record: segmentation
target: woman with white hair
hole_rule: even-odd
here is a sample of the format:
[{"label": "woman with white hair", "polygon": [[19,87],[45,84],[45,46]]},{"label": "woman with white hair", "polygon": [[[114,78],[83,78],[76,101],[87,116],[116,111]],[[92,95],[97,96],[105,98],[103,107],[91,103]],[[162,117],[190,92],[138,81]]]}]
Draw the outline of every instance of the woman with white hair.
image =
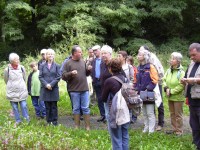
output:
[{"label": "woman with white hair", "polygon": [[[144,49],[140,49],[137,58],[139,62],[138,71],[137,75],[136,76],[136,82],[135,87],[139,95],[141,92],[142,91],[146,91],[153,92],[154,88],[155,88],[157,83],[158,83],[158,74],[156,68],[151,64],[150,63],[150,52]],[[155,101],[145,101],[145,99],[143,99],[143,108],[144,124],[145,126],[143,130],[143,133],[147,132],[152,133],[153,133],[155,129],[156,119],[154,111],[155,105]]]},{"label": "woman with white hair", "polygon": [[28,96],[28,93],[26,85],[26,72],[24,66],[20,65],[20,63],[19,56],[15,53],[11,53],[9,56],[9,60],[10,64],[7,65],[9,66],[5,68],[4,73],[4,80],[6,84],[6,96],[9,101],[10,101],[14,114],[16,122],[16,126],[17,125],[21,123],[20,113],[18,108],[18,104],[20,105],[22,113],[22,115],[27,121],[28,122],[30,121],[28,112],[26,100]]},{"label": "woman with white hair", "polygon": [[171,55],[170,63],[170,67],[166,72],[163,79],[164,83],[163,82],[165,94],[168,100],[168,103],[170,114],[172,128],[173,129],[168,131],[165,133],[171,134],[173,133],[177,135],[181,135],[183,132],[183,107],[184,97],[182,93],[184,89],[184,85],[180,83],[180,80],[184,77],[185,73],[181,64],[182,56],[181,54],[177,52],[173,52]]},{"label": "woman with white hair", "polygon": [[59,99],[59,91],[58,82],[60,81],[61,75],[60,70],[60,66],[54,62],[55,53],[53,49],[47,49],[46,52],[46,61],[45,63],[41,65],[40,70],[39,77],[41,84],[40,100],[43,100],[45,104],[46,112],[46,120],[48,124],[52,124],[56,126],[58,124],[57,119],[58,121],[58,115],[57,102]]}]

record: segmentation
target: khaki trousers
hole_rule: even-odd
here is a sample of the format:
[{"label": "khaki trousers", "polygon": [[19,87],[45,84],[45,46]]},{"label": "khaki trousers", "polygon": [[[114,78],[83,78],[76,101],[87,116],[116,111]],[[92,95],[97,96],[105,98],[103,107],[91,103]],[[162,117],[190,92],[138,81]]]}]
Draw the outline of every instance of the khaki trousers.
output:
[{"label": "khaki trousers", "polygon": [[173,130],[176,134],[182,134],[183,132],[183,102],[181,101],[169,101],[171,100],[168,101],[169,109],[170,113],[171,123]]}]

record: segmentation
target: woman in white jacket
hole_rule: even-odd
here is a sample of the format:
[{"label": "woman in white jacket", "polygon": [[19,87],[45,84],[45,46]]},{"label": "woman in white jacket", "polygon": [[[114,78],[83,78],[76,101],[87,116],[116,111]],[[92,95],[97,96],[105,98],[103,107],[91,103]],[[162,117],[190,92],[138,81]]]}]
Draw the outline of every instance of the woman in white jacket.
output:
[{"label": "woman in white jacket", "polygon": [[29,117],[26,100],[28,96],[28,93],[25,80],[26,78],[26,74],[25,69],[21,64],[20,66],[19,56],[15,53],[11,53],[9,56],[9,58],[10,64],[7,65],[9,66],[5,68],[4,73],[4,80],[6,84],[6,96],[9,101],[10,101],[14,114],[16,122],[16,125],[20,123],[21,123],[20,113],[18,108],[18,104],[20,105],[23,117],[29,122]]}]

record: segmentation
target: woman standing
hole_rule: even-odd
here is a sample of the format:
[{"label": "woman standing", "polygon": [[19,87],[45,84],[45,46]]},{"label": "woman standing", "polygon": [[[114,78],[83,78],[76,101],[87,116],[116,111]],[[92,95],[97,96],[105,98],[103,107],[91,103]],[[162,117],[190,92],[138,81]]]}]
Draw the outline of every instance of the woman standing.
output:
[{"label": "woman standing", "polygon": [[[149,63],[150,59],[150,53],[146,50],[143,48],[144,49],[140,49],[137,57],[139,62],[139,64],[137,76],[137,80],[135,85],[139,95],[141,91],[148,91],[153,92],[153,91],[155,87],[158,82],[158,74],[156,69],[153,65]],[[143,99],[143,106],[144,124],[145,126],[143,130],[143,134],[144,133],[146,132],[153,133],[155,129],[156,120],[154,108],[155,108],[155,101],[144,101]]]},{"label": "woman standing", "polygon": [[164,83],[163,82],[164,87],[164,91],[165,91],[168,102],[170,114],[172,129],[172,130],[165,132],[168,134],[174,133],[177,135],[181,135],[183,132],[183,107],[184,97],[182,93],[184,89],[184,85],[180,83],[180,80],[184,77],[185,73],[181,64],[182,56],[181,54],[177,52],[173,52],[171,55],[170,63],[170,67],[166,72],[163,79]]},{"label": "woman standing", "polygon": [[42,64],[40,67],[39,80],[40,78],[41,84],[41,88],[40,99],[44,101],[46,109],[46,119],[48,124],[52,124],[56,126],[58,123],[57,124],[58,116],[57,102],[59,99],[59,90],[58,83],[61,77],[60,70],[60,66],[54,62],[55,53],[54,50],[50,49],[47,49],[46,54],[46,63]]},{"label": "woman standing", "polygon": [[10,102],[13,110],[16,122],[16,125],[20,123],[21,123],[20,113],[18,109],[18,104],[20,104],[22,115],[27,121],[28,122],[30,121],[28,112],[26,100],[28,96],[28,93],[25,80],[26,78],[26,72],[24,66],[20,65],[19,56],[15,53],[11,53],[9,56],[9,58],[10,64],[7,65],[9,66],[5,68],[4,73],[4,80],[6,84],[6,94],[7,98]]},{"label": "woman standing", "polygon": [[[111,114],[112,116],[115,115],[116,117],[116,114],[112,114],[111,110],[113,106],[113,103],[116,103],[115,99],[113,99],[113,98],[117,92],[121,89],[122,84],[114,78],[110,77],[111,78],[106,79],[104,85],[105,85],[102,92],[102,100],[106,103],[108,104],[109,109],[108,116],[107,121],[108,119],[108,124],[109,132],[111,137],[112,145],[112,149],[115,150],[128,150],[129,148],[129,136],[128,131],[129,123],[130,119],[129,112],[127,105],[126,104],[127,110],[127,114],[122,115],[124,116],[120,116],[118,117],[122,117],[129,116],[126,118],[128,118],[127,122],[122,124],[123,125],[116,125],[115,127],[111,126]],[[120,60],[116,58],[115,59],[111,59],[111,60],[108,65],[109,70],[114,77],[118,78],[124,82],[125,81],[125,77],[121,72],[122,68],[122,64]],[[115,123],[116,123],[117,122],[117,118]]]}]

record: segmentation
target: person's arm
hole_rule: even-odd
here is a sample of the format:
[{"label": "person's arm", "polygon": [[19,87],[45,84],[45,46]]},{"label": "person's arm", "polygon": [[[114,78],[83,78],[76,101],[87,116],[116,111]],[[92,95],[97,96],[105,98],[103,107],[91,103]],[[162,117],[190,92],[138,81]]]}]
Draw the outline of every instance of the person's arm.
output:
[{"label": "person's arm", "polygon": [[39,79],[41,83],[41,84],[43,87],[47,87],[47,83],[48,84],[44,78],[44,73],[43,75],[44,68],[43,70],[44,66],[45,65],[41,65],[40,67],[39,74]]},{"label": "person's arm", "polygon": [[74,69],[73,71],[69,71],[68,67],[68,63],[65,63],[62,75],[62,79],[65,81],[69,81],[70,80],[74,77],[74,72],[73,74]]},{"label": "person's arm", "polygon": [[55,69],[56,73],[56,76],[52,81],[50,84],[52,88],[60,81],[61,75],[60,66],[58,64],[54,64],[56,65],[56,71]]},{"label": "person's arm", "polygon": [[109,98],[110,89],[110,85],[112,85],[112,83],[110,83],[110,82],[107,78],[106,81],[104,83],[104,87],[102,93],[102,100],[103,102],[107,102],[108,96]]},{"label": "person's arm", "polygon": [[7,85],[8,79],[8,68],[9,67],[5,68],[4,73],[4,80]]},{"label": "person's arm", "polygon": [[180,80],[184,77],[185,73],[184,71],[181,71],[181,75],[179,80],[179,84],[178,84],[173,88],[170,89],[170,94],[176,94],[181,92],[182,90],[183,92],[184,86],[184,85],[180,83]]},{"label": "person's arm", "polygon": [[153,90],[158,82],[159,76],[158,78],[158,73],[155,67],[151,64],[150,65],[150,77],[152,81],[148,84],[146,88],[148,89],[146,90],[152,91],[153,91]]}]

